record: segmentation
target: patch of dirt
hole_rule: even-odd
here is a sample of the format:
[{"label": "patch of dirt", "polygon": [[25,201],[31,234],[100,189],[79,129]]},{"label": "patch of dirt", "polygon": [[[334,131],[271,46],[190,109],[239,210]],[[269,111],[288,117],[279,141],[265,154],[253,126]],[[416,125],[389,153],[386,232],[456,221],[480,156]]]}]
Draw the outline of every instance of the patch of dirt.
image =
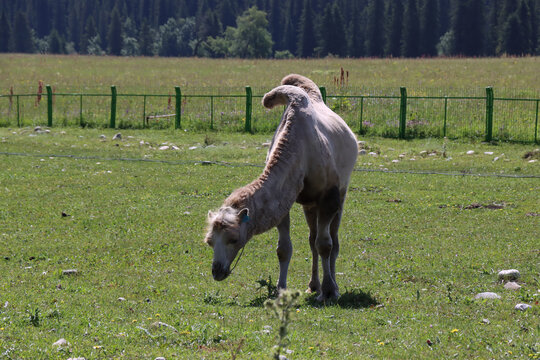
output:
[{"label": "patch of dirt", "polygon": [[526,152],[523,157],[523,159],[528,160],[537,159],[535,160],[540,160],[540,149],[534,149],[536,150]]},{"label": "patch of dirt", "polygon": [[496,210],[505,208],[507,206],[504,204],[499,204],[495,203],[487,204],[473,203],[469,205],[462,208],[465,209],[479,209],[483,208],[492,210]]}]

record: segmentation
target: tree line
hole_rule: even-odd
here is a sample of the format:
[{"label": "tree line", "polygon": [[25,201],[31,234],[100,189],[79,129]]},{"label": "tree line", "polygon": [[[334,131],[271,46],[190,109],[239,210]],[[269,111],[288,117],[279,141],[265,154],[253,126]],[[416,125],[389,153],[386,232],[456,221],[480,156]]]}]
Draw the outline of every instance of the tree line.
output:
[{"label": "tree line", "polygon": [[400,57],[540,55],[540,0],[258,0],[0,0],[0,52],[142,56],[184,56],[253,58],[334,57]]}]

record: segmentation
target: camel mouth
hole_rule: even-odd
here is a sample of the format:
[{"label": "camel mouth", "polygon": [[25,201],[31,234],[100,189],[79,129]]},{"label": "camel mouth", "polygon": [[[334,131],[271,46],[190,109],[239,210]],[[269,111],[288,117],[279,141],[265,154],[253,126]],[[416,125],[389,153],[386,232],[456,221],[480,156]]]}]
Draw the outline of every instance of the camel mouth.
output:
[{"label": "camel mouth", "polygon": [[222,264],[214,263],[212,267],[212,273],[214,280],[219,281],[221,281],[225,279],[230,275],[230,271],[228,267],[226,268],[221,265]]}]

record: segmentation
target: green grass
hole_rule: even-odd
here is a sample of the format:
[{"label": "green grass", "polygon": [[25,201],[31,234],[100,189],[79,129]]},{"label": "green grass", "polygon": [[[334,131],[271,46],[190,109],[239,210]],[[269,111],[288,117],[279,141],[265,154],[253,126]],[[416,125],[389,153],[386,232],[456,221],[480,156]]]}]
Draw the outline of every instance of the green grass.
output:
[{"label": "green grass", "polygon": [[[262,306],[271,289],[263,280],[278,278],[278,264],[275,252],[278,233],[274,230],[252,239],[232,276],[220,284],[211,279],[212,250],[202,243],[207,210],[217,208],[232,190],[249,182],[260,174],[267,150],[261,144],[269,140],[269,135],[254,135],[160,131],[122,131],[123,141],[112,141],[113,130],[52,129],[50,133],[36,134],[31,128],[15,129],[0,128],[0,152],[28,154],[0,156],[0,359],[64,359],[81,356],[90,359],[206,358],[210,359],[251,358],[268,358],[277,342],[278,320]],[[359,156],[358,171],[353,173],[340,234],[342,247],[337,265],[338,281],[343,296],[336,305],[321,306],[303,294],[288,324],[290,359],[333,358],[539,358],[539,248],[538,244],[539,214],[540,166],[522,158],[535,146],[454,142],[430,139],[409,141],[366,138],[365,148],[380,156]],[[300,207],[292,207],[293,253],[288,286],[304,291],[309,280],[310,258],[307,229]],[[521,291],[505,291],[497,280],[497,271],[512,268],[522,271]],[[475,293],[494,290],[503,297],[496,301],[473,301]],[[473,204],[503,204],[503,209],[465,209]],[[71,344],[60,351],[51,344],[63,337]],[[512,309],[520,301],[534,306],[523,313]],[[162,143],[175,144],[180,150],[156,150]],[[537,177],[523,177],[467,176],[471,173]],[[65,269],[78,269],[77,275],[62,275]],[[427,175],[422,172],[450,173],[463,175]],[[157,325],[158,320],[178,330]],[[202,161],[220,162],[206,165]]]}]

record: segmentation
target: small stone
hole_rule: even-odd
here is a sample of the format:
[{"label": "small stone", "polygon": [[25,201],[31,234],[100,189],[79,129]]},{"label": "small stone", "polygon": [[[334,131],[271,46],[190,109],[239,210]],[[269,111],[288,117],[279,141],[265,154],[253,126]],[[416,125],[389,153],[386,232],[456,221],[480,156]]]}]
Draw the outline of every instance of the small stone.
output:
[{"label": "small stone", "polygon": [[367,154],[374,157],[378,157],[378,154],[375,152],[370,152]]},{"label": "small stone", "polygon": [[87,360],[83,357],[78,357],[76,358],[69,358],[66,360]]},{"label": "small stone", "polygon": [[121,140],[122,138],[122,137],[121,133],[118,133],[114,135],[112,139],[115,140]]},{"label": "small stone", "polygon": [[538,161],[539,160],[533,159],[531,160],[529,160],[528,163],[534,163]]},{"label": "small stone", "polygon": [[470,150],[469,151],[468,150],[466,154],[468,155],[472,155],[476,153],[475,152],[474,150]]},{"label": "small stone", "polygon": [[125,301],[127,300],[123,297],[119,297],[117,300],[121,302]]},{"label": "small stone", "polygon": [[61,347],[68,346],[69,344],[67,340],[63,338],[60,339],[51,345],[59,348]]},{"label": "small stone", "polygon": [[519,279],[520,275],[520,273],[518,270],[514,269],[510,269],[508,270],[501,270],[498,274],[499,281],[500,280],[515,280]]},{"label": "small stone", "polygon": [[422,156],[428,155],[427,154],[428,152],[424,150],[425,151],[422,151],[418,154]]},{"label": "small stone", "polygon": [[499,157],[495,157],[493,160],[494,162],[499,160]]},{"label": "small stone", "polygon": [[163,357],[156,357],[155,360],[165,360],[165,358]]},{"label": "small stone", "polygon": [[142,139],[139,143],[139,145],[143,146],[144,144],[145,146],[145,141],[143,140]]},{"label": "small stone", "polygon": [[34,129],[35,132],[41,132],[42,130],[43,129],[39,126],[36,126]]},{"label": "small stone", "polygon": [[62,275],[66,275],[67,276],[72,275],[76,275],[78,274],[78,270],[76,269],[67,269],[62,271]]},{"label": "small stone", "polygon": [[397,160],[392,160],[392,163],[398,163],[401,161]]},{"label": "small stone", "polygon": [[106,135],[102,134],[98,137],[101,139],[106,139]]},{"label": "small stone", "polygon": [[178,146],[174,145],[170,148],[172,148],[172,150],[180,150],[180,148]]},{"label": "small stone", "polygon": [[473,298],[478,299],[500,299],[501,297],[501,296],[495,293],[491,292],[483,292],[478,294]]},{"label": "small stone", "polygon": [[515,282],[509,282],[504,285],[504,287],[505,289],[510,290],[518,290],[522,287],[520,285]]},{"label": "small stone", "polygon": [[493,155],[494,153],[495,152],[487,151],[483,153],[486,155]]},{"label": "small stone", "polygon": [[530,308],[532,308],[532,306],[528,304],[524,304],[520,303],[515,306],[515,310],[525,311]]},{"label": "small stone", "polygon": [[160,145],[159,150],[168,150],[170,147],[166,145],[162,146],[161,147]]},{"label": "small stone", "polygon": [[367,153],[368,152],[364,149],[360,149],[358,153],[360,155],[366,155]]},{"label": "small stone", "polygon": [[490,324],[490,320],[486,318],[485,317],[482,321],[482,323],[486,324]]},{"label": "small stone", "polygon": [[193,146],[188,148],[190,149],[188,150],[193,150],[197,149],[197,146]]}]

